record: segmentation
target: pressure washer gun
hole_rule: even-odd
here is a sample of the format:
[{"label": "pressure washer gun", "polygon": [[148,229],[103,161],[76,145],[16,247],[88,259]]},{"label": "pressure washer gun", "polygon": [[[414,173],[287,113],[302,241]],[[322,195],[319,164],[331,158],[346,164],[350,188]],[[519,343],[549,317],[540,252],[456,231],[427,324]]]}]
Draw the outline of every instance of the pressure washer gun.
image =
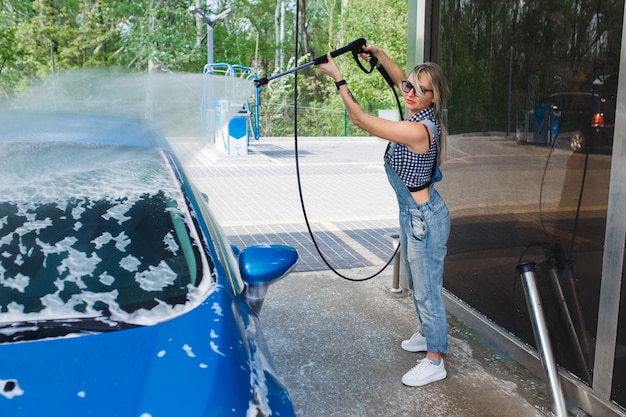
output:
[{"label": "pressure washer gun", "polygon": [[[364,67],[359,58],[359,54],[363,52],[362,48],[366,45],[366,41],[364,38],[360,38],[347,45],[329,53],[333,58],[348,52],[352,52],[354,58],[358,65],[364,72],[371,73],[376,66],[377,62],[376,58],[372,56],[369,62],[370,68],[368,69]],[[278,74],[268,77],[261,78],[254,81],[256,87],[258,88],[277,78],[290,74],[314,65],[318,65],[329,61],[326,54],[316,58],[312,61]]]}]

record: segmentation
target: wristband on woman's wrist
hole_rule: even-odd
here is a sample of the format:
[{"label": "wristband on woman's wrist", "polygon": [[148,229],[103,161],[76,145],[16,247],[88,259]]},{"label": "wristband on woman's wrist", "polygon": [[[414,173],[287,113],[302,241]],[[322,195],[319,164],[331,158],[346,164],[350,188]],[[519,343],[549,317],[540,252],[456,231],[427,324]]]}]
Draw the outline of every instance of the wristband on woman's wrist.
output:
[{"label": "wristband on woman's wrist", "polygon": [[347,83],[346,81],[342,79],[343,80],[337,81],[336,80],[335,85],[338,92],[340,88],[343,85],[347,85]]}]

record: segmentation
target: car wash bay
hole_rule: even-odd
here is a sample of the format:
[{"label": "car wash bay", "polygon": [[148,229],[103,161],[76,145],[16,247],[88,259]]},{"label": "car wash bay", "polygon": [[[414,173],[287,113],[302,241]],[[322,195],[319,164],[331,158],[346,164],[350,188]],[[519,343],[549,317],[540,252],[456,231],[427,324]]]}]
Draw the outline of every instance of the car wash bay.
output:
[{"label": "car wash bay", "polygon": [[[268,322],[266,332],[281,373],[294,388],[295,401],[305,412],[308,399],[340,381],[336,394],[349,404],[373,404],[375,396],[366,401],[363,393],[348,387],[347,377],[356,383],[384,373],[391,389],[403,390],[399,378],[417,357],[400,350],[399,342],[413,331],[414,315],[409,297],[390,293],[392,267],[368,283],[354,283],[338,279],[321,260],[312,244],[302,217],[294,167],[293,138],[266,138],[252,145],[248,157],[232,157],[206,150],[194,169],[199,181],[216,199],[212,207],[232,242],[239,246],[267,242],[282,242],[296,247],[302,256],[295,273],[271,288],[262,315]],[[529,260],[544,254],[543,248],[516,246],[539,231],[544,234],[537,203],[527,197],[538,194],[548,155],[554,172],[559,167],[573,164],[571,150],[522,145],[505,136],[459,136],[451,138],[451,155],[444,168],[445,179],[440,188],[452,212],[452,233],[449,243],[449,261],[446,265],[446,284],[464,290],[467,298],[504,313],[499,317],[518,330],[525,326],[532,341],[522,290],[515,273],[515,267],[525,249]],[[380,269],[393,253],[388,235],[396,231],[395,200],[382,170],[380,158],[387,143],[376,138],[299,138],[302,189],[308,215],[318,244],[332,265],[354,278],[366,277]],[[486,352],[479,336],[461,321],[451,318],[452,337],[473,335],[482,347],[467,350],[476,354],[465,355],[462,347],[450,349],[448,360],[486,360],[483,370],[496,371],[511,363],[497,351]],[[543,185],[543,208],[551,201],[551,214],[559,204],[569,206],[571,202],[561,197],[564,184],[573,179],[556,174]],[[546,389],[539,380],[523,376],[517,381],[530,383],[540,402],[531,402],[535,408],[549,406]],[[517,192],[515,187],[497,188],[493,172],[498,172],[499,178],[521,186],[526,182],[539,184],[527,194]],[[455,376],[454,366],[448,379],[469,377],[460,363]],[[605,155],[593,163],[597,171],[607,170]],[[526,173],[521,176],[514,168],[515,160],[525,165]],[[485,302],[494,294],[503,294],[495,305]],[[522,384],[513,389],[520,398],[525,399]],[[359,369],[363,364],[377,364],[379,369]],[[359,353],[365,350],[374,350],[366,361]],[[484,259],[498,250],[491,263]],[[345,355],[356,361],[348,367]],[[343,363],[351,371],[337,369]],[[495,159],[499,165],[487,167]],[[353,415],[376,415],[362,412]]]}]

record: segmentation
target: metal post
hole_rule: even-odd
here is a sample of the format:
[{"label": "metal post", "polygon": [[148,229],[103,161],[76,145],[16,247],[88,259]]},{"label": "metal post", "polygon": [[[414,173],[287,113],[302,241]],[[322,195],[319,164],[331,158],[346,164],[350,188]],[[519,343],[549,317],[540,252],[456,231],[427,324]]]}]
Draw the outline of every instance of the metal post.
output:
[{"label": "metal post", "polygon": [[195,6],[191,6],[187,9],[207,24],[207,65],[213,64],[213,28],[218,21],[224,18],[235,11],[232,9],[228,9],[215,16],[215,15],[208,16]]},{"label": "metal post", "polygon": [[558,372],[553,354],[540,298],[535,279],[535,262],[518,264],[517,268],[520,274],[522,280],[537,346],[547,379],[553,402],[553,411],[557,417],[568,417],[565,401],[561,387]]},{"label": "metal post", "polygon": [[386,236],[386,238],[392,245],[393,250],[396,251],[394,257],[394,261],[392,283],[392,287],[390,288],[390,292],[395,293],[402,293],[403,289],[400,282],[401,270],[401,252],[399,234],[395,233]]},{"label": "metal post", "polygon": [[[558,271],[554,264],[546,268],[558,301],[561,314],[566,326],[567,331],[585,376],[587,382],[592,381],[592,376],[585,353],[590,351],[587,342],[588,338],[584,322],[582,320],[582,313],[576,296],[574,299],[574,308],[577,313],[579,328],[581,330],[583,343],[585,343],[585,351],[584,351],[575,325],[571,315],[568,303],[560,283]],[[571,271],[569,269],[566,272],[569,276]]]},{"label": "metal post", "polygon": [[209,65],[213,63],[213,26],[209,24],[207,24],[207,64]]},{"label": "metal post", "polygon": [[394,262],[392,282],[392,288],[390,288],[390,292],[395,293],[400,293],[404,290],[400,287],[400,283],[401,255],[399,251],[394,257]]}]

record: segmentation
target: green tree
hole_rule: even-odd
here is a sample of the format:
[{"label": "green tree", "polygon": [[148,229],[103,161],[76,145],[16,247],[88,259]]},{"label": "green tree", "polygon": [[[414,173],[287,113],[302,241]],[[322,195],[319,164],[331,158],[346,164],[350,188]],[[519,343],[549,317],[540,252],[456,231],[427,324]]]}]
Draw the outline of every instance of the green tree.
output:
[{"label": "green tree", "polygon": [[[308,11],[316,10],[307,14],[304,24],[316,36],[311,36],[308,47],[311,54],[307,55],[303,45],[299,48],[299,62],[303,64],[329,51],[337,49],[358,38],[365,38],[369,44],[374,43],[384,48],[401,66],[405,66],[406,46],[406,19],[399,19],[398,16],[405,16],[407,12],[407,5],[404,1],[390,0],[365,1],[361,0],[349,0],[341,2],[333,0],[317,0],[308,2]],[[342,104],[336,93],[334,85],[328,77],[321,75],[315,68],[311,67],[297,74],[298,84],[297,100],[300,111],[298,116],[299,134],[317,134],[340,135],[344,133],[345,117]],[[371,74],[366,74],[359,69],[350,53],[335,58],[351,89],[367,111],[374,113],[381,108],[397,108],[391,91],[382,77],[376,71]],[[282,123],[281,132],[293,132],[293,115],[287,116],[294,102],[293,75],[288,75],[269,83],[263,90],[264,108],[263,125],[274,131],[275,123]],[[349,134],[365,134],[348,123],[347,128]],[[274,117],[275,106],[281,106],[281,117]]]},{"label": "green tree", "polygon": [[188,10],[188,2],[181,0],[142,0],[130,2],[120,2],[115,9],[119,37],[119,47],[112,57],[114,63],[129,69],[147,71],[198,71],[201,67],[198,62],[200,55],[200,51],[193,41],[196,35],[195,17]]},{"label": "green tree", "polygon": [[22,65],[20,65],[21,57],[16,47],[16,33],[21,22],[28,17],[29,9],[24,3],[18,0],[0,0],[0,98],[6,98],[12,96],[14,91],[25,76]]}]

